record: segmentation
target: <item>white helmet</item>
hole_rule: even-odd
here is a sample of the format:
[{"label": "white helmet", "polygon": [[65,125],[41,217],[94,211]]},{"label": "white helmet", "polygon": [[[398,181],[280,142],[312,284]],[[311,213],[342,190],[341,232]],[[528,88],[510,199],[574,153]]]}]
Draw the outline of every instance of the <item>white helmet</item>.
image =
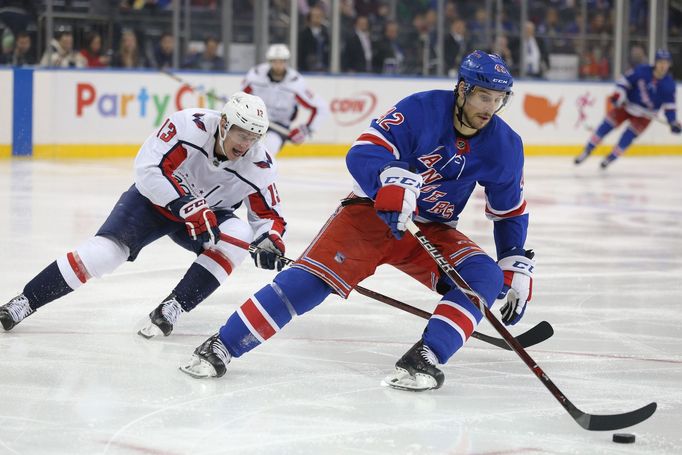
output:
[{"label": "white helmet", "polygon": [[221,112],[222,115],[226,117],[227,123],[225,130],[225,136],[230,128],[235,125],[247,131],[253,132],[261,136],[265,134],[269,126],[269,122],[266,107],[261,98],[244,92],[237,92],[228,99]]},{"label": "white helmet", "polygon": [[291,54],[288,48],[285,44],[273,44],[269,46],[269,47],[266,53],[266,58],[268,61],[275,60],[289,60]]}]

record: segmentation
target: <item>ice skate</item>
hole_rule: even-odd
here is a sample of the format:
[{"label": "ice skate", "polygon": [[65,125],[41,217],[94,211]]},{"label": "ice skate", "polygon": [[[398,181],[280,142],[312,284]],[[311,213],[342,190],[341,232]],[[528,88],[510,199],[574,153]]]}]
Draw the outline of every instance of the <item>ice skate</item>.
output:
[{"label": "ice skate", "polygon": [[162,334],[166,337],[170,335],[179,316],[183,311],[182,307],[176,299],[174,294],[171,294],[156,308],[149,314],[150,320],[147,325],[139,330],[138,334],[143,337],[149,339]]},{"label": "ice skate", "polygon": [[0,321],[5,331],[9,331],[20,322],[28,316],[35,312],[30,306],[27,298],[22,294],[20,294],[1,307],[0,308]]},{"label": "ice skate", "polygon": [[609,154],[601,161],[600,166],[601,169],[605,169],[613,162],[617,159],[617,157],[613,155]]},{"label": "ice skate", "polygon": [[231,355],[219,337],[217,333],[195,349],[194,353],[188,365],[180,367],[181,371],[195,378],[221,377],[225,374],[227,365],[231,359]]},{"label": "ice skate", "polygon": [[442,371],[437,368],[438,361],[433,351],[420,340],[406,353],[399,359],[395,366],[395,371],[384,379],[382,384],[396,389],[412,391],[422,391],[440,388],[444,381],[444,375]]},{"label": "ice skate", "polygon": [[590,156],[591,152],[586,149],[581,153],[581,154],[574,158],[574,162],[575,166],[580,164]]}]

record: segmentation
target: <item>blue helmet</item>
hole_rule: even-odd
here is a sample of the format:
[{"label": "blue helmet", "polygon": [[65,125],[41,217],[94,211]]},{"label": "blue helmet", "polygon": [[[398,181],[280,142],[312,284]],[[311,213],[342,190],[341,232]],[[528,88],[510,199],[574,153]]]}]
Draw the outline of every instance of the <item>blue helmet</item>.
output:
[{"label": "blue helmet", "polygon": [[655,56],[655,61],[662,60],[672,61],[672,57],[670,52],[668,50],[664,49],[661,48],[656,51]]},{"label": "blue helmet", "polygon": [[495,54],[489,54],[479,50],[475,50],[463,59],[459,69],[458,80],[463,80],[467,85],[466,90],[469,91],[475,86],[509,93],[513,84],[513,79],[507,66],[503,59],[499,56]]}]

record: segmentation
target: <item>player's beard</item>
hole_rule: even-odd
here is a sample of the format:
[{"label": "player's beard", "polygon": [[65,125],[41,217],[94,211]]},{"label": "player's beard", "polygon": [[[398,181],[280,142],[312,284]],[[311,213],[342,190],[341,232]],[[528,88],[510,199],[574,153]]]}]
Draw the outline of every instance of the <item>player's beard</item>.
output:
[{"label": "player's beard", "polygon": [[491,115],[487,120],[485,120],[477,116],[480,114],[477,114],[470,116],[466,109],[462,109],[462,120],[465,125],[469,127],[474,129],[479,130],[485,127],[490,121],[492,117]]}]

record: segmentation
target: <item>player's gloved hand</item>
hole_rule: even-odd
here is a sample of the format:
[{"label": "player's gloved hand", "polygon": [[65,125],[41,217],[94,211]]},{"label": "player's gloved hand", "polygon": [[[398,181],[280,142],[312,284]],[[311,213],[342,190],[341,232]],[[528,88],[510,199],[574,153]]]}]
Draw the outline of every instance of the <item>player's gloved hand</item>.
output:
[{"label": "player's gloved hand", "polygon": [[285,263],[282,257],[285,253],[285,245],[279,231],[271,230],[261,235],[250,244],[256,247],[260,250],[257,252],[251,252],[251,255],[254,260],[256,266],[260,268],[281,271]]},{"label": "player's gloved hand", "polygon": [[400,241],[405,231],[407,221],[411,219],[417,208],[417,201],[423,181],[422,176],[409,171],[406,163],[396,161],[391,163],[381,173],[379,177],[381,185],[375,199],[374,207],[378,215],[389,227],[393,235]]},{"label": "player's gloved hand", "polygon": [[300,144],[305,141],[306,138],[310,135],[311,131],[307,125],[303,124],[290,131],[288,138],[292,143],[296,144]]},{"label": "player's gloved hand", "polygon": [[519,248],[515,248],[504,254],[498,261],[498,264],[502,270],[504,275],[504,284],[502,289],[498,296],[498,299],[506,299],[506,302],[501,309],[502,321],[505,325],[514,325],[521,319],[525,311],[526,305],[532,298],[532,276],[535,268],[534,253],[532,250],[524,250]]},{"label": "player's gloved hand", "polygon": [[203,244],[207,242],[214,244],[218,241],[220,235],[220,231],[215,213],[210,208],[207,202],[204,198],[197,198],[190,195],[186,195],[175,200],[168,204],[167,208],[177,217],[183,219],[185,223],[187,231],[192,240]]},{"label": "player's gloved hand", "polygon": [[621,89],[617,89],[609,98],[609,100],[614,107],[618,108],[623,106],[627,101],[627,96],[625,92]]},{"label": "player's gloved hand", "polygon": [[671,122],[670,125],[671,132],[675,134],[680,134],[682,131],[682,126],[678,120]]}]

